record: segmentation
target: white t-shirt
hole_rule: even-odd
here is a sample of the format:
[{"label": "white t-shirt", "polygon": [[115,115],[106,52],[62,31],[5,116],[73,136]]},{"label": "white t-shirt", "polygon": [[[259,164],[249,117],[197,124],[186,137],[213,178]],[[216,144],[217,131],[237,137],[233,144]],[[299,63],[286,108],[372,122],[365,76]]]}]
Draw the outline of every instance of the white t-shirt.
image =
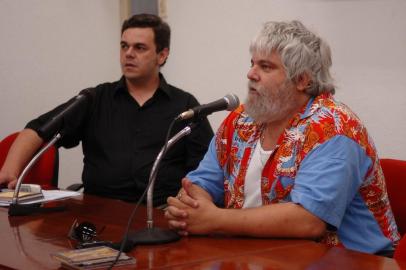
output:
[{"label": "white t-shirt", "polygon": [[261,190],[261,177],[262,171],[266,163],[273,151],[272,149],[267,151],[263,149],[260,140],[256,146],[253,154],[249,163],[246,175],[244,187],[244,201],[243,208],[250,208],[257,207],[262,205]]}]

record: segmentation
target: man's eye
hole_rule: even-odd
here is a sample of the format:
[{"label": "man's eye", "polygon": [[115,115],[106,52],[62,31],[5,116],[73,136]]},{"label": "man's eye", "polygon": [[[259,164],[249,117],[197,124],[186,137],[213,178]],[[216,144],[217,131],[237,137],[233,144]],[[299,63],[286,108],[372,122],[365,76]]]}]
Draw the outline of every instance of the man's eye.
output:
[{"label": "man's eye", "polygon": [[136,50],[141,51],[145,51],[146,49],[146,47],[144,46],[136,46],[136,48],[135,46]]},{"label": "man's eye", "polygon": [[127,49],[128,47],[128,45],[126,44],[121,44],[120,47],[121,45],[121,49]]},{"label": "man's eye", "polygon": [[263,69],[265,71],[269,71],[273,68],[269,65],[261,65],[261,69]]}]

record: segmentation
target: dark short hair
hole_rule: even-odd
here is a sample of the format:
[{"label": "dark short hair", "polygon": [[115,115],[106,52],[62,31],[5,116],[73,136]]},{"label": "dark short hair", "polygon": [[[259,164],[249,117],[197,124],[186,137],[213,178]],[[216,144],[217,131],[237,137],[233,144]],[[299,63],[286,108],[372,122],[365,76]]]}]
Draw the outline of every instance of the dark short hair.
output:
[{"label": "dark short hair", "polygon": [[136,14],[124,21],[122,27],[121,34],[126,30],[130,28],[152,28],[155,37],[154,38],[157,53],[161,51],[165,48],[170,48],[170,29],[169,25],[165,22],[158,16],[150,14]]}]

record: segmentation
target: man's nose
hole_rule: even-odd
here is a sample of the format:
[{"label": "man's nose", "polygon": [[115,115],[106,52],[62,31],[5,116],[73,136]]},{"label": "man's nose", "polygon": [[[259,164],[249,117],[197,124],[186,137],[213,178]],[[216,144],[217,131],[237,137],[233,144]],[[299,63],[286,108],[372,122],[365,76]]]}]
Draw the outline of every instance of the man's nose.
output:
[{"label": "man's nose", "polygon": [[134,57],[134,49],[131,47],[130,47],[126,50],[125,55],[127,57]]},{"label": "man's nose", "polygon": [[259,81],[259,76],[255,67],[256,66],[252,66],[249,70],[247,74],[247,78],[252,81]]}]

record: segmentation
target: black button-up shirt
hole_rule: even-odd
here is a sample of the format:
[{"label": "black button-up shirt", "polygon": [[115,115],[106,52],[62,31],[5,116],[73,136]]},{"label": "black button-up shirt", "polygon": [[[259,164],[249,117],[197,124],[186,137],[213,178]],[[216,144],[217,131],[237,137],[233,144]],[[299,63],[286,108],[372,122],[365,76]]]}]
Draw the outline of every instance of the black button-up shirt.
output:
[{"label": "black button-up shirt", "polygon": [[[190,94],[166,83],[161,74],[159,87],[151,99],[141,106],[135,100],[128,92],[124,77],[117,82],[101,84],[91,90],[93,94],[92,101],[65,117],[63,128],[64,135],[57,145],[68,148],[76,146],[81,140],[84,156],[84,166],[82,176],[85,193],[132,201],[137,200],[146,188],[153,163],[164,144],[167,131],[172,120],[180,113],[198,105],[198,101]],[[180,187],[181,179],[190,171],[196,168],[206,151],[213,134],[209,121],[205,118],[193,129],[191,134],[183,138],[175,144],[169,150],[163,159],[159,168],[154,188],[154,205],[164,204],[168,196],[176,194]],[[64,108],[69,101],[51,111],[28,123],[26,127],[37,131],[41,137],[46,139],[49,134],[40,134],[39,128]],[[170,136],[172,136],[185,127],[187,123],[176,123]]]}]

